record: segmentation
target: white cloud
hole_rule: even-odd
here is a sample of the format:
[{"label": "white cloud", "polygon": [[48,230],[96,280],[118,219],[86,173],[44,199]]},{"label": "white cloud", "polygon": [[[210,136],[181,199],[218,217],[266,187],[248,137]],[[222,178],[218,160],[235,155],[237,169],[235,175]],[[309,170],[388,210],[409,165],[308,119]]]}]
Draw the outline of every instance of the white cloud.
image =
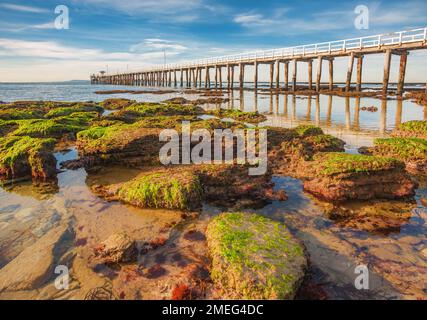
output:
[{"label": "white cloud", "polygon": [[164,51],[162,50],[168,51],[168,53],[172,52],[179,53],[184,51],[188,49],[188,48],[181,44],[172,42],[172,41],[160,39],[145,39],[143,42],[133,45],[130,48],[130,52],[137,53],[145,52],[149,52],[159,50]]},{"label": "white cloud", "polygon": [[156,16],[164,15],[169,16],[173,15],[176,18],[185,19],[183,20],[189,19],[188,16],[180,17],[183,12],[191,12],[202,7],[202,3],[201,0],[129,0],[125,1],[109,0],[84,0],[80,1],[90,5],[106,7],[132,15],[136,14],[141,15],[145,15],[156,14]]},{"label": "white cloud", "polygon": [[21,5],[14,4],[8,3],[2,3],[4,4],[0,4],[0,7],[10,10],[24,12],[36,13],[40,13],[49,12],[49,10],[37,7]]}]

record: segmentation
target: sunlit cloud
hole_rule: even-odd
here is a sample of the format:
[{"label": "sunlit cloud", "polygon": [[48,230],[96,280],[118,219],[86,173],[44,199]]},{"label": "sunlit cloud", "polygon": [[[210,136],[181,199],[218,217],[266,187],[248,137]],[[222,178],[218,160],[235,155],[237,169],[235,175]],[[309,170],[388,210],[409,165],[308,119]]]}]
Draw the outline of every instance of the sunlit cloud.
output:
[{"label": "sunlit cloud", "polygon": [[20,5],[8,3],[2,3],[4,4],[0,4],[0,7],[6,9],[16,11],[34,13],[42,13],[49,12],[49,10],[42,8],[32,6]]}]

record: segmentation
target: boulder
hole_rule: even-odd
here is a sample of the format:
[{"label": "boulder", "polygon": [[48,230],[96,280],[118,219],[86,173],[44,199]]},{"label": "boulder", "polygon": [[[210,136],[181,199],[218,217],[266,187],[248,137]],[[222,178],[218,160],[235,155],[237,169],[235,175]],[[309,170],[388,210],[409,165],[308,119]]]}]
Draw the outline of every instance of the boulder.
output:
[{"label": "boulder", "polygon": [[135,241],[130,238],[127,234],[123,233],[115,233],[109,237],[96,248],[95,252],[95,256],[99,259],[104,263],[110,263],[131,262],[136,260],[138,254]]},{"label": "boulder", "polygon": [[382,157],[341,153],[327,152],[314,155],[313,160],[305,162],[305,166],[306,178],[304,182],[304,190],[327,201],[364,200],[376,198],[391,199],[408,198],[414,196],[418,184],[411,179],[404,169],[404,163],[395,159]]},{"label": "boulder", "polygon": [[212,259],[211,276],[214,283],[221,293],[222,299],[293,299],[304,277],[307,267],[307,258],[302,244],[292,236],[286,226],[278,222],[255,214],[243,213],[224,213],[214,218],[209,224],[206,232],[209,251]]}]

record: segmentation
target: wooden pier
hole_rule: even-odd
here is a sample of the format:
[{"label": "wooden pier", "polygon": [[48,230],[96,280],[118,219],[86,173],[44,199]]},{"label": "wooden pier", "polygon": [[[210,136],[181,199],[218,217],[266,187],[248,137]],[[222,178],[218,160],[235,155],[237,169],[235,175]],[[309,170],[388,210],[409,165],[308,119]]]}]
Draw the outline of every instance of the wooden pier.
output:
[{"label": "wooden pier", "polygon": [[[382,90],[385,95],[388,91],[392,55],[398,55],[400,58],[397,94],[402,96],[404,85],[407,61],[410,50],[416,50],[427,49],[427,28],[423,28],[365,37],[328,42],[278,49],[220,57],[198,60],[186,63],[165,65],[143,70],[124,73],[91,75],[91,84],[101,84],[160,87],[214,88],[223,88],[232,89],[236,86],[235,77],[235,69],[239,71],[238,88],[243,90],[245,81],[245,68],[249,66],[254,67],[254,76],[253,81],[255,90],[258,86],[258,69],[261,64],[269,65],[270,85],[271,90],[275,89],[297,91],[298,73],[299,68],[308,67],[308,89],[319,92],[321,88],[321,77],[324,62],[327,60],[329,73],[328,90],[334,90],[334,58],[347,56],[349,60],[345,84],[345,91],[361,91],[362,81],[363,60],[365,55],[384,53],[384,65]],[[317,60],[317,74],[313,85],[313,60]],[[355,63],[356,65],[356,80],[355,87],[352,87],[352,77]],[[289,66],[290,62],[293,67],[291,82],[289,87]],[[223,70],[227,73],[225,85],[223,81]],[[211,78],[211,69],[215,75],[212,82]],[[285,86],[281,87],[281,74]]]}]

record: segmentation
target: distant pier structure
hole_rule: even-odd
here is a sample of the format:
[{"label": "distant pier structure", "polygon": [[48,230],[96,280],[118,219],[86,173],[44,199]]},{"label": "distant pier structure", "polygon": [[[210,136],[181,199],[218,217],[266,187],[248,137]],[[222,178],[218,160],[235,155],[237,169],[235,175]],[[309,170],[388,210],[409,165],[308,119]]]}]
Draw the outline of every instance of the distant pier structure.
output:
[{"label": "distant pier structure", "polygon": [[[384,53],[383,83],[382,90],[385,95],[388,91],[391,61],[392,54],[400,56],[397,94],[402,96],[404,85],[406,68],[409,51],[427,49],[427,28],[422,28],[364,37],[277,49],[204,59],[178,64],[170,64],[154,67],[144,70],[114,74],[101,73],[91,75],[91,84],[129,85],[136,86],[154,86],[198,88],[223,88],[234,89],[236,84],[235,69],[238,73],[238,88],[243,90],[245,79],[245,68],[251,65],[254,69],[254,76],[253,81],[255,90],[258,86],[258,68],[262,63],[270,66],[270,89],[297,91],[298,70],[301,64],[308,68],[308,89],[319,92],[321,88],[321,77],[324,65],[327,61],[329,78],[328,89],[333,91],[334,85],[334,58],[348,56],[348,66],[346,76],[345,91],[361,91],[362,81],[363,59],[365,55]],[[316,78],[313,80],[313,60],[317,60]],[[353,88],[352,77],[356,65],[356,82]],[[289,64],[292,64],[292,74],[289,80]],[[226,83],[223,82],[223,69],[226,73]],[[211,69],[214,69],[214,79],[211,79]]]}]

